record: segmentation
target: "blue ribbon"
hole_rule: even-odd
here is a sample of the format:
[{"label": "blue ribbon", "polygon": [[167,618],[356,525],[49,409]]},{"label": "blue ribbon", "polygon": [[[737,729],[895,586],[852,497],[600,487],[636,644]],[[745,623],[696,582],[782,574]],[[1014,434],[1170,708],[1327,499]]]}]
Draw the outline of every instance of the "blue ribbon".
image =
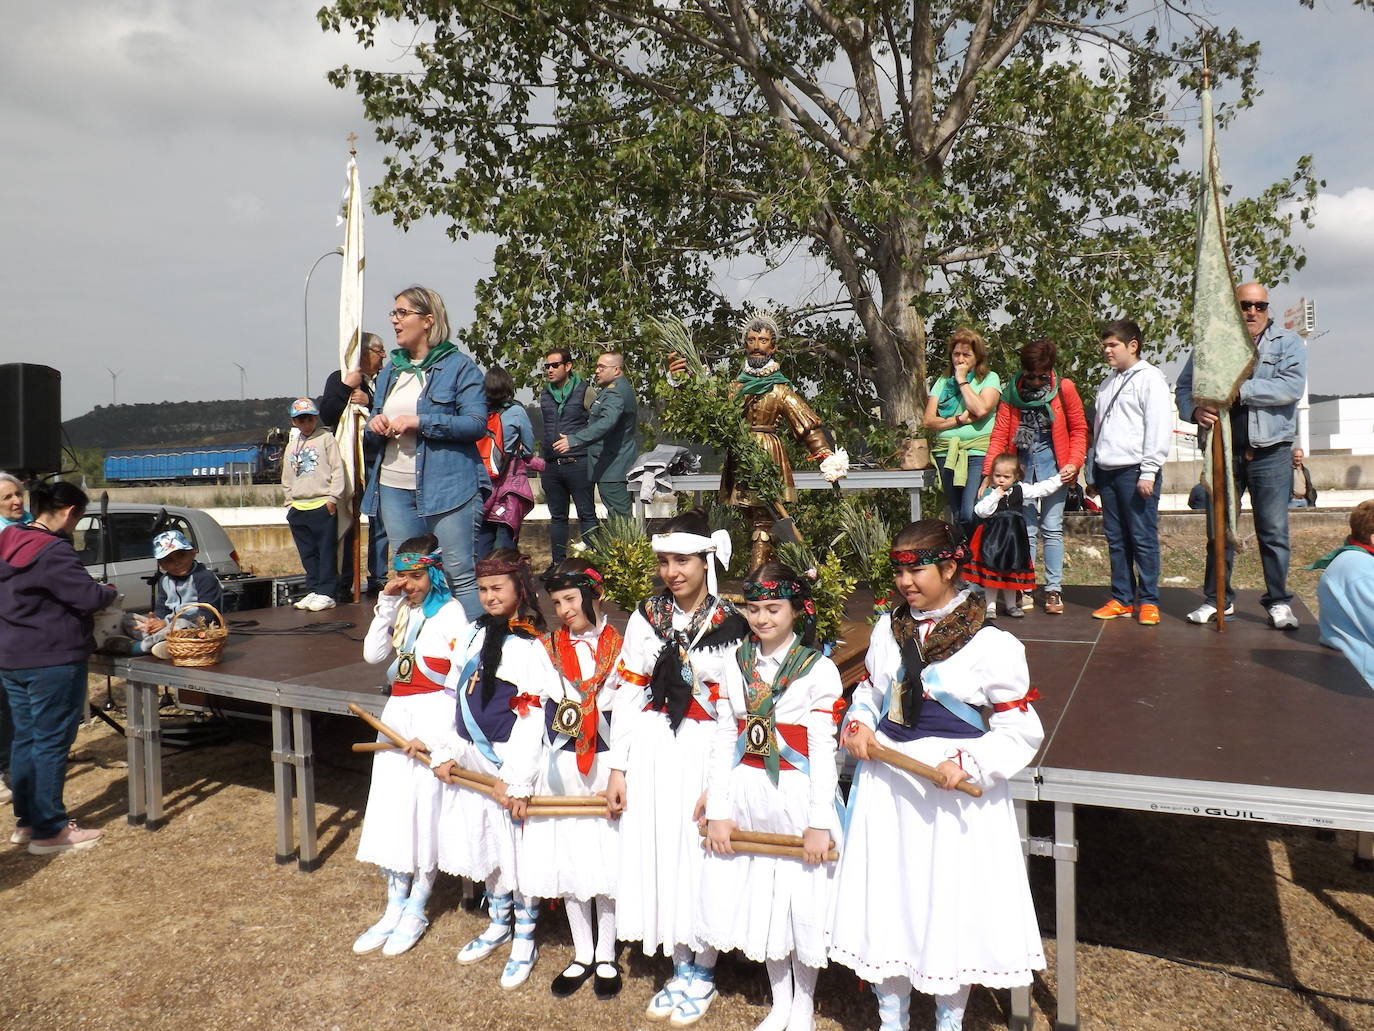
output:
[{"label": "blue ribbon", "polygon": [[[475,719],[470,707],[468,685],[480,666],[481,650],[480,645],[475,653],[465,664],[457,684],[457,693],[459,704],[459,711],[472,742],[481,754],[499,769],[503,765],[489,739]],[[478,627],[473,632],[464,651],[471,648],[476,638],[485,628]]]}]

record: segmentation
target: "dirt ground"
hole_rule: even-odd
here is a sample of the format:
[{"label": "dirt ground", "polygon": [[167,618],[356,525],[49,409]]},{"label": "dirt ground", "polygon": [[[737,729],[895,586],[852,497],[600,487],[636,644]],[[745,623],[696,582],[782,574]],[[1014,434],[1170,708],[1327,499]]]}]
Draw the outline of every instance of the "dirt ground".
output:
[{"label": "dirt ground", "polygon": [[[453,955],[485,922],[460,908],[457,881],[442,876],[430,907],[432,926],[415,950],[396,959],[351,954],[351,940],[379,914],[383,888],[374,870],[353,860],[368,780],[367,761],[347,751],[357,724],[331,718],[317,721],[317,786],[323,865],[312,875],[276,864],[268,734],[265,725],[236,721],[232,743],[164,756],[167,825],[154,833],[125,824],[125,741],[101,722],[81,729],[65,797],[75,819],[106,831],[99,848],[46,859],[0,844],[0,1029],[232,1028],[373,1029],[633,1029],[653,1027],[642,1010],[668,965],[621,946],[627,986],[618,1000],[598,1003],[588,988],[564,1003],[550,997],[547,984],[572,955],[562,910],[544,913],[538,934],[541,955],[530,982],[512,993],[497,987],[501,953],[476,967],[458,966]],[[1374,875],[1353,868],[1354,835],[1343,831],[1323,840],[1315,831],[1080,807],[1079,812],[1079,1002],[1083,1028],[1131,1031],[1279,1031],[1361,1031],[1374,1026]],[[700,1026],[725,1031],[751,1029],[768,1011],[768,988],[761,968],[729,956],[718,970],[722,996]],[[818,1028],[876,1028],[876,1006],[850,972],[832,967],[820,978]],[[1032,880],[1050,965],[1034,988],[1036,1031],[1055,1026],[1053,869],[1048,860],[1032,859]],[[1070,543],[1070,581],[1102,583],[1106,549],[1091,540]],[[965,1027],[972,1031],[1005,1026],[1007,995],[975,989]],[[1166,540],[1165,576],[1191,576],[1197,541]],[[1333,541],[1295,539],[1294,566],[1326,551]],[[1237,586],[1253,586],[1259,573],[1252,548],[1241,557]],[[912,1028],[932,1027],[930,1001],[916,997]],[[1294,574],[1305,603],[1312,607],[1312,574]],[[95,700],[105,700],[104,679],[92,682]],[[116,719],[123,695],[115,682]]]}]

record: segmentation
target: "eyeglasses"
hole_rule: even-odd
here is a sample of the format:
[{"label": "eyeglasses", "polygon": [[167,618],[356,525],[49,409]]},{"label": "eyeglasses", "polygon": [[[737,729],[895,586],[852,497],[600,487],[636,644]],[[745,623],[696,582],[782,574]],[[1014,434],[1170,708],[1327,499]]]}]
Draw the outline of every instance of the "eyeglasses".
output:
[{"label": "eyeglasses", "polygon": [[387,316],[394,321],[404,320],[408,315],[422,315],[426,313],[420,311],[401,308],[392,309]]},{"label": "eyeglasses", "polygon": [[1269,307],[1269,302],[1265,301],[1257,301],[1241,300],[1239,305],[1243,311],[1255,310],[1259,312],[1266,312]]},{"label": "eyeglasses", "polygon": [[546,371],[554,369],[570,363],[571,362],[556,361],[552,362],[547,362],[543,363],[543,367]]}]

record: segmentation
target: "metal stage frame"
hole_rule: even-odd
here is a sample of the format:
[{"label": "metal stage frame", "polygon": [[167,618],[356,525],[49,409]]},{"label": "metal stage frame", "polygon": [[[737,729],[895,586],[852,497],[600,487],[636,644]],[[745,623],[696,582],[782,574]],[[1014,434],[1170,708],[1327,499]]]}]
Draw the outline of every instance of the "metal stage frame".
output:
[{"label": "metal stage frame", "polygon": [[[1374,858],[1374,764],[1368,763],[1368,742],[1374,738],[1374,694],[1341,654],[1318,644],[1315,619],[1295,603],[1303,629],[1287,634],[1268,628],[1254,593],[1242,593],[1224,632],[1185,623],[1183,615],[1200,600],[1195,591],[1163,590],[1161,626],[1144,628],[1127,619],[1095,621],[1089,613],[1107,597],[1102,587],[1068,587],[1063,617],[1033,611],[1026,620],[1000,620],[1024,642],[1046,734],[1039,755],[1010,785],[1027,854],[1054,860],[1057,957],[1057,1029],[1077,1029],[1077,917],[1075,809],[1083,805],[1358,832],[1358,857]],[[146,658],[93,656],[91,670],[128,679],[129,822],[155,829],[164,821],[157,701],[161,684],[270,705],[276,815],[276,860],[309,871],[318,867],[311,716],[315,712],[345,714],[350,701],[378,714],[385,703],[382,669],[361,663],[361,639],[371,618],[370,606],[342,606],[319,614],[281,608],[234,614],[271,631],[344,620],[355,623],[354,631],[313,636],[231,636],[221,665],[204,669],[175,667]],[[1053,833],[1045,838],[1029,835],[1029,805],[1034,801],[1053,806]],[[1012,991],[1011,1028],[1030,1028],[1030,989]]]}]

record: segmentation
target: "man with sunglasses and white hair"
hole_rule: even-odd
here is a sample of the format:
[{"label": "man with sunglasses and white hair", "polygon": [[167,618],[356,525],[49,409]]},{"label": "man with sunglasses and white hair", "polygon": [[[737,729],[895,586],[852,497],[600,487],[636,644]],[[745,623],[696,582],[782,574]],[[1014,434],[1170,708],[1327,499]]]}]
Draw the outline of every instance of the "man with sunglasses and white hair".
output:
[{"label": "man with sunglasses and white hair", "polygon": [[[1252,282],[1241,285],[1235,293],[1246,326],[1259,352],[1251,376],[1241,383],[1234,405],[1229,409],[1236,499],[1249,490],[1266,589],[1261,601],[1275,630],[1296,630],[1299,624],[1290,604],[1294,596],[1286,584],[1290,555],[1288,505],[1292,481],[1292,448],[1297,429],[1297,405],[1306,384],[1306,348],[1300,336],[1276,325],[1269,315],[1269,297],[1265,286]],[[1193,355],[1189,357],[1174,391],[1181,418],[1196,423],[1201,434],[1217,426],[1218,409],[1193,402]],[[1216,573],[1210,540],[1214,531],[1209,510],[1204,603],[1186,616],[1190,622],[1204,624],[1216,618]],[[1234,594],[1231,584],[1235,548],[1229,542],[1226,548],[1225,615],[1232,615]]]}]

